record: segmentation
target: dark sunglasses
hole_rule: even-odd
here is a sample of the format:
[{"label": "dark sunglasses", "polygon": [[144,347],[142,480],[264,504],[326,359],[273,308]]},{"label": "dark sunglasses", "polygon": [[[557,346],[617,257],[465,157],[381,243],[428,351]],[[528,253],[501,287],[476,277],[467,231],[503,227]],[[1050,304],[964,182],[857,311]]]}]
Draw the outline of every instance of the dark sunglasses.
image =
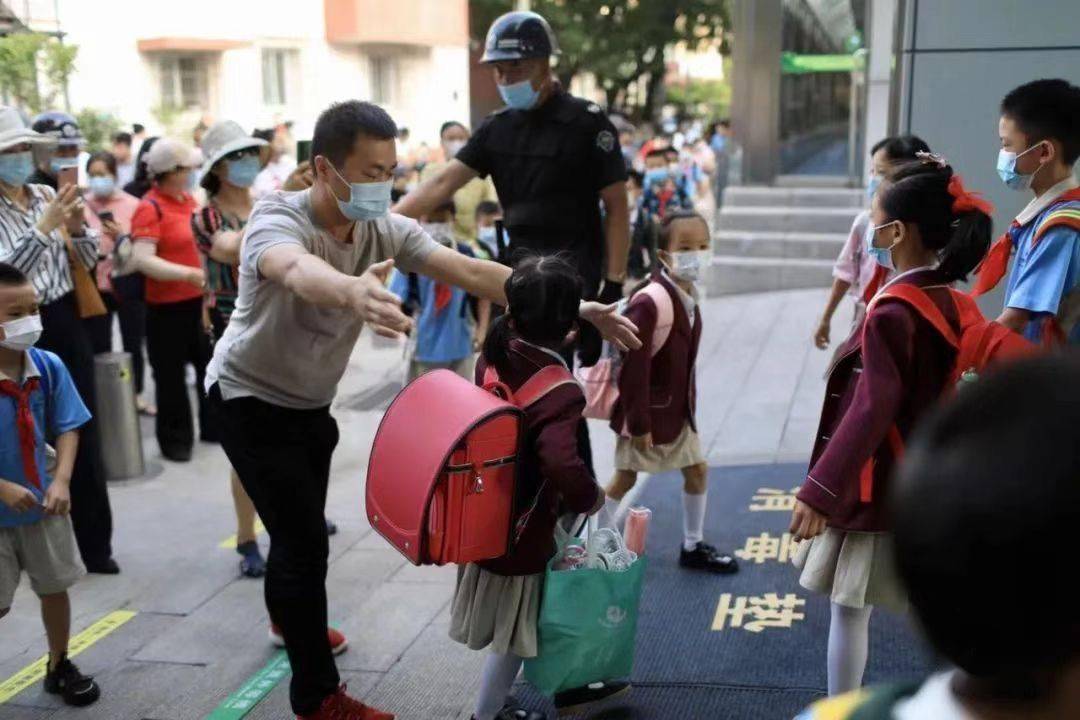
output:
[{"label": "dark sunglasses", "polygon": [[250,156],[259,156],[259,147],[253,147],[243,148],[232,152],[224,156],[224,159],[230,161],[237,161]]}]

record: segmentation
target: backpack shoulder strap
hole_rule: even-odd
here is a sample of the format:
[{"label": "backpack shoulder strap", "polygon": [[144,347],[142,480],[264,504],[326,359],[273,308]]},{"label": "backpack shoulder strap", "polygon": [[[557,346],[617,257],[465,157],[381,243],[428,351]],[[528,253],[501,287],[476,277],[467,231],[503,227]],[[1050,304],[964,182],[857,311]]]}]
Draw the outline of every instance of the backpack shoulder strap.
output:
[{"label": "backpack shoulder strap", "polygon": [[52,390],[53,382],[51,364],[42,350],[32,347],[29,351],[30,357],[40,375],[39,386],[43,393],[47,427],[44,429],[46,437],[50,436],[53,423],[53,407]]},{"label": "backpack shoulder strap", "polygon": [[564,385],[578,385],[577,381],[565,366],[557,364],[546,366],[539,370],[522,385],[514,394],[514,402],[520,409],[525,409],[536,403],[555,389]]},{"label": "backpack shoulder strap", "polygon": [[159,223],[163,218],[163,213],[161,208],[159,204],[155,199],[151,198],[147,198],[147,202],[149,202],[154,208],[156,212]]},{"label": "backpack shoulder strap", "polygon": [[915,310],[926,320],[935,327],[948,343],[954,347],[959,347],[960,342],[956,330],[948,321],[937,305],[923,289],[908,283],[899,283],[888,287],[879,292],[875,297],[868,308],[867,315],[883,300],[892,299],[903,301]]},{"label": "backpack shoulder strap", "polygon": [[670,335],[674,322],[674,306],[670,295],[666,287],[657,282],[651,282],[637,293],[647,295],[653,302],[657,310],[657,319],[651,343],[651,352],[655,356],[666,342]]},{"label": "backpack shoulder strap", "polygon": [[[1068,227],[1080,232],[1080,188],[1066,193],[1053,210],[1045,215],[1039,224],[1033,237],[1032,243],[1037,244],[1047,231],[1055,227]],[[1075,198],[1071,197],[1075,194]]]}]

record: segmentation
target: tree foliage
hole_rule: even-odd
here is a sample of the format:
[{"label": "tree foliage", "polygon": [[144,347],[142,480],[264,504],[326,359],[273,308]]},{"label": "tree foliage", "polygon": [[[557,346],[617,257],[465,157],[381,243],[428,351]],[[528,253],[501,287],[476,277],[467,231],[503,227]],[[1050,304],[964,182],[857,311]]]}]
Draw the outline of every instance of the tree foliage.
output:
[{"label": "tree foliage", "polygon": [[[720,51],[727,54],[728,32],[731,26],[729,0],[533,0],[532,8],[547,19],[552,26],[562,51],[555,71],[564,86],[579,72],[591,72],[606,93],[609,107],[628,110],[627,88],[636,81],[643,80],[648,83],[645,103],[637,112],[647,118],[653,117],[663,100],[666,47],[681,42],[693,49],[720,44]],[[471,0],[471,24],[474,40],[482,45],[488,26],[496,17],[513,9],[513,0]]]},{"label": "tree foliage", "polygon": [[76,120],[87,144],[86,148],[88,152],[92,153],[104,150],[111,150],[111,137],[122,128],[121,120],[109,113],[91,108],[85,108],[76,114]]},{"label": "tree foliage", "polygon": [[31,115],[57,107],[59,99],[62,95],[68,78],[73,70],[78,50],[77,46],[64,44],[49,35],[29,32],[18,32],[0,38],[0,89],[14,103],[26,109]]}]

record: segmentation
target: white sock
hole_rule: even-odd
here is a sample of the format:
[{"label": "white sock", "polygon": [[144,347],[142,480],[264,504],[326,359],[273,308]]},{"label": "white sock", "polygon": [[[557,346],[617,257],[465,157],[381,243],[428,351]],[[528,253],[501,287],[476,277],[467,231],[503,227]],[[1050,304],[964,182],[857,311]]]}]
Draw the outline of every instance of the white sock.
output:
[{"label": "white sock", "polygon": [[610,527],[619,529],[620,522],[619,508],[622,500],[618,500],[614,499],[609,496],[605,496],[604,508],[606,512],[601,519],[604,522],[610,523]]},{"label": "white sock", "polygon": [[487,658],[482,671],[482,679],[475,712],[475,720],[493,720],[497,714],[503,707],[523,662],[522,658],[511,653],[505,654],[490,653]]},{"label": "white sock", "polygon": [[861,688],[868,657],[868,637],[869,623],[872,607],[854,608],[832,603],[827,655],[828,691],[829,697]]},{"label": "white sock", "polygon": [[703,532],[705,515],[707,503],[707,493],[696,495],[689,494],[684,491],[683,496],[684,512],[683,516],[684,538],[684,549],[688,551],[692,550],[704,539]]}]

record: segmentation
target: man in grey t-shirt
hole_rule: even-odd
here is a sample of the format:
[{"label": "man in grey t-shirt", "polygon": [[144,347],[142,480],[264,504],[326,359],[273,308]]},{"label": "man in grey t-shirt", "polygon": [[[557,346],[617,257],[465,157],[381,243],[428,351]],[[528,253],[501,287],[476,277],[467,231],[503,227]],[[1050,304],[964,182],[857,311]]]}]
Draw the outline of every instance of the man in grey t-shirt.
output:
[{"label": "man in grey t-shirt", "polygon": [[[326,577],[328,549],[324,512],[332,453],[338,440],[337,425],[328,410],[360,330],[366,322],[379,334],[394,336],[409,329],[411,321],[402,313],[398,298],[385,288],[386,277],[396,263],[404,272],[418,272],[505,306],[504,286],[511,270],[498,264],[471,258],[438,245],[412,220],[389,213],[391,180],[397,164],[394,121],[381,109],[369,103],[352,101],[333,105],[317,119],[312,146],[315,185],[300,193],[275,193],[257,204],[247,224],[241,254],[238,303],[208,369],[207,387],[221,418],[221,443],[270,534],[265,594],[271,622],[281,631],[293,671],[289,696],[293,711],[302,718],[393,718],[345,696],[333,659],[327,629]],[[583,302],[581,314],[619,347],[640,347],[633,325],[615,312],[615,307]]]}]

